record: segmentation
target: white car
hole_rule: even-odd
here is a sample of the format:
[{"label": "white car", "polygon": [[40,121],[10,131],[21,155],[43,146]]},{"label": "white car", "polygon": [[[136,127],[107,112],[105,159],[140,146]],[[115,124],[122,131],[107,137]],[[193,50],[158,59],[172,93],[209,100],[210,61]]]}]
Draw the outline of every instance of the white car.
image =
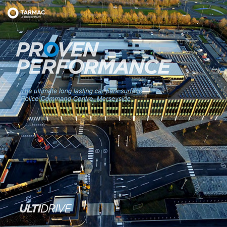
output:
[{"label": "white car", "polygon": [[154,35],[152,31],[150,34],[153,35]]},{"label": "white car", "polygon": [[138,9],[138,7],[133,7],[136,9]]}]

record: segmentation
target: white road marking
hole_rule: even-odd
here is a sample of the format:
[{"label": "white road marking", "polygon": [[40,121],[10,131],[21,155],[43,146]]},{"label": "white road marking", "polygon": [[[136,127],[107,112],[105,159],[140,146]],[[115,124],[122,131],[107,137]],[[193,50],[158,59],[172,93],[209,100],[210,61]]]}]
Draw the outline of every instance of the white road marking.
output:
[{"label": "white road marking", "polygon": [[156,181],[162,179],[162,177],[161,177],[159,178],[158,178],[152,181]]},{"label": "white road marking", "polygon": [[173,175],[175,173],[171,173],[171,174],[166,175],[166,177]]},{"label": "white road marking", "polygon": [[54,190],[50,191],[52,192],[47,192],[50,193],[60,190],[58,189]]},{"label": "white road marking", "polygon": [[43,194],[42,194],[40,195],[39,195],[35,197],[31,198],[34,199],[38,197],[43,196]]},{"label": "white road marking", "polygon": [[136,179],[131,179],[133,180],[127,181],[128,183],[134,181]]},{"label": "white road marking", "polygon": [[176,172],[182,172],[187,170],[180,170]]},{"label": "white road marking", "polygon": [[148,182],[140,185],[143,186],[150,183]]},{"label": "white road marking", "polygon": [[65,188],[72,186],[77,184],[72,184],[64,187]]},{"label": "white road marking", "polygon": [[5,207],[0,208],[1,209],[7,208],[9,206],[5,206]]},{"label": "white road marking", "polygon": [[102,143],[101,138],[99,138],[101,146],[102,146]]},{"label": "white road marking", "polygon": [[136,187],[134,187],[128,190],[132,190],[138,187],[137,185]]},{"label": "white road marking", "polygon": [[143,178],[146,176],[142,176],[137,179]]},{"label": "white road marking", "polygon": [[20,201],[16,203],[13,204],[15,205],[19,203],[22,203],[27,200],[22,200],[24,201]]}]

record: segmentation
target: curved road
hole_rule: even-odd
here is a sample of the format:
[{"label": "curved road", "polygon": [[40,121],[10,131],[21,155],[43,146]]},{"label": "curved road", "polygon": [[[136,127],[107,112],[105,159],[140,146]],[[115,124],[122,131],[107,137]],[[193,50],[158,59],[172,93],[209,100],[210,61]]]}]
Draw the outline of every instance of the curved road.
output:
[{"label": "curved road", "polygon": [[[109,209],[108,204],[113,204],[114,197],[117,198],[124,198],[133,197],[146,192],[186,177],[190,176],[188,167],[186,163],[180,163],[158,171],[140,176],[109,176],[109,157],[110,145],[108,136],[100,127],[93,125],[84,125],[84,134],[90,138],[94,145],[93,170],[90,175],[90,183],[91,187],[88,199],[88,204],[94,205],[94,210],[101,202],[103,205],[103,210],[102,215],[95,214],[95,215],[87,215],[87,226],[114,226],[115,226],[114,219],[114,213],[108,213]],[[19,206],[21,202],[25,202],[26,196],[31,195],[32,197],[32,203],[38,203],[45,202],[52,194],[48,193],[49,186],[45,186],[42,194],[40,196],[36,194],[35,190],[4,200],[0,201],[1,218],[2,217],[19,211]],[[221,167],[220,163],[193,163],[191,164],[196,176],[215,176],[222,175],[227,176],[227,170]],[[76,188],[71,181],[77,182],[77,175],[72,175],[74,176],[67,177],[53,184],[52,189],[58,190],[53,192],[53,195],[62,194],[66,194],[65,185],[70,192],[76,192]],[[13,128],[8,129],[9,134],[21,133],[19,135],[33,135],[35,128],[40,135],[43,131],[43,126],[33,126],[28,124],[23,129],[17,130],[11,129]],[[65,134],[63,131],[65,126],[61,125],[55,125],[58,129],[58,134]],[[75,130],[72,126],[68,126],[68,134],[75,134]],[[48,135],[53,130],[51,126],[45,126]],[[6,131],[2,128],[0,132],[1,135],[6,134]]]}]

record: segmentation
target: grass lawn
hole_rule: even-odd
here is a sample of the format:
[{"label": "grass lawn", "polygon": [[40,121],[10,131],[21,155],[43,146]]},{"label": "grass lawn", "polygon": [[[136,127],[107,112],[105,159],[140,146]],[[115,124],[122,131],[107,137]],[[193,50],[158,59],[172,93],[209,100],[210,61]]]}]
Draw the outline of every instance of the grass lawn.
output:
[{"label": "grass lawn", "polygon": [[[122,214],[130,214],[151,213],[167,213],[165,202],[165,199],[170,198],[179,198],[192,197],[194,194],[194,187],[190,178],[188,178],[186,184],[185,182],[184,190],[181,190],[181,186],[183,185],[184,181],[184,179],[177,181],[169,185],[164,186],[154,190],[146,193],[137,197],[125,200],[121,200],[121,204],[120,205]],[[172,185],[172,190],[170,190],[171,185]]]},{"label": "grass lawn", "polygon": [[65,0],[53,0],[52,3],[54,4],[61,5],[65,5]]},{"label": "grass lawn", "polygon": [[185,10],[180,9],[176,10],[184,15],[188,14],[184,11]]},{"label": "grass lawn", "polygon": [[162,123],[167,127],[168,127],[180,124],[187,122],[189,121],[187,120],[175,120],[177,121],[173,120],[163,120]]},{"label": "grass lawn", "polygon": [[[195,127],[187,128],[186,131],[185,135],[183,136],[182,130],[173,133],[180,142],[185,146],[220,146],[227,145],[227,136],[226,138],[227,132],[227,122],[222,122],[221,125],[219,121],[213,121],[207,130],[207,128],[208,124],[201,124],[199,129],[195,133]],[[205,143],[204,142],[205,139],[208,134],[208,137]]]},{"label": "grass lawn", "polygon": [[[194,5],[193,8],[197,12],[202,13],[208,15],[214,14],[212,15],[217,16],[225,16],[223,15],[227,14],[227,10],[222,8],[218,6],[211,6],[211,8],[208,7],[210,6],[205,4],[200,4],[198,5]],[[200,10],[196,10],[196,9],[200,9],[198,8],[209,8],[209,9]],[[220,12],[218,12],[214,10],[211,9],[215,9],[219,11],[220,11]],[[223,13],[219,13],[221,12],[222,12]]]},{"label": "grass lawn", "polygon": [[18,22],[16,27],[15,23],[11,22],[5,22],[1,24],[0,25],[0,39],[9,39],[7,38],[14,39],[18,39],[22,37],[24,33],[20,34],[17,30],[17,26],[19,31],[23,31],[25,32],[29,29],[34,29],[39,27],[39,25],[38,23],[24,22]]},{"label": "grass lawn", "polygon": [[199,36],[203,43],[208,43],[207,39],[202,35],[199,35]]},{"label": "grass lawn", "polygon": [[146,133],[160,129],[158,127],[153,120],[148,120],[150,121],[144,120],[142,120],[143,132],[144,133]]},{"label": "grass lawn", "polygon": [[44,26],[60,26],[64,27],[67,26],[65,27],[74,26],[77,24],[73,23],[62,23],[58,22],[60,23],[44,23]]}]

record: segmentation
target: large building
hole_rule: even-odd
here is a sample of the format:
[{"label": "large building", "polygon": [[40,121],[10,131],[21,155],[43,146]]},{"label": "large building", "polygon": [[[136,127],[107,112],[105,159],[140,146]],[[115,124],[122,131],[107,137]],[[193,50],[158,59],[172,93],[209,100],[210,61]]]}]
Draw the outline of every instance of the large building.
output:
[{"label": "large building", "polygon": [[[142,40],[127,40],[101,40],[98,51],[98,55],[94,58],[100,63],[104,58],[107,62],[115,58],[116,62],[114,67],[117,67],[121,60],[125,59],[129,68],[133,59],[140,62],[143,58],[146,62],[154,58],[160,62],[163,59],[172,59],[173,63],[170,63],[169,71],[168,75],[156,73],[152,75],[144,71],[140,73],[134,71],[130,74],[119,72],[114,74],[107,69],[103,69],[99,71],[86,70],[88,55],[86,58],[82,57],[85,67],[79,74],[75,75],[69,73],[63,70],[57,75],[49,75],[49,82],[45,88],[57,90],[56,94],[53,93],[44,95],[40,100],[40,104],[43,115],[49,119],[53,117],[61,118],[62,120],[66,117],[102,117],[108,120],[108,117],[129,118],[134,120],[138,117],[148,118],[154,116],[160,117],[162,119],[170,119],[185,118],[190,119],[194,117],[215,116],[221,115],[224,111],[227,105],[227,101],[212,81],[194,53],[186,50],[186,46],[180,46],[176,41]],[[151,63],[151,70],[157,68],[160,64]],[[72,39],[75,42],[83,42],[80,40]],[[96,42],[92,39],[92,46]],[[85,42],[90,40],[82,40]]]}]

